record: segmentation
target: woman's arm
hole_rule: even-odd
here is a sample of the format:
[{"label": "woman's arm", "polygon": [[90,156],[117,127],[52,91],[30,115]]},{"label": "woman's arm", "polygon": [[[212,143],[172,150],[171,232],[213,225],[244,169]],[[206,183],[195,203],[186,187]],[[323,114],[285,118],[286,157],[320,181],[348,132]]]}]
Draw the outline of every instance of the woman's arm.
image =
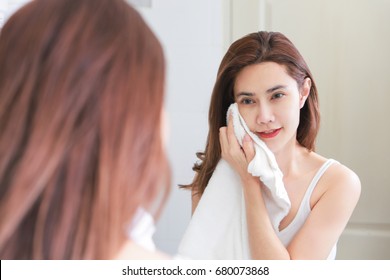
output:
[{"label": "woman's arm", "polygon": [[244,189],[244,196],[246,204],[246,213],[248,229],[249,246],[250,248],[252,259],[270,259],[274,260],[277,259],[282,260],[291,259],[290,254],[281,242],[275,233],[267,211],[265,205],[261,191],[261,185],[260,180],[256,177],[252,177],[242,182]]},{"label": "woman's arm", "polygon": [[220,127],[220,134],[221,150],[222,157],[239,173],[243,186],[246,205],[246,211],[248,230],[249,243],[252,259],[290,259],[288,251],[283,245],[275,233],[266,210],[261,191],[260,179],[249,174],[247,170],[248,164],[253,158],[255,153],[251,138],[247,134],[243,140],[243,147],[241,148],[235,136],[231,119],[228,121],[228,127]]},{"label": "woman's arm", "polygon": [[360,197],[361,187],[360,181],[356,174],[341,164],[336,164],[329,168],[322,178],[325,188],[324,192],[312,208],[311,212],[303,226],[291,242],[288,247],[291,257],[297,259],[326,259],[332,247],[337,241],[345,228]]},{"label": "woman's arm", "polygon": [[262,196],[260,180],[250,175],[247,171],[248,163],[254,158],[254,149],[252,141],[248,135],[244,138],[242,150],[236,139],[230,120],[227,127],[220,128],[220,138],[223,158],[228,161],[241,177],[245,199],[249,241],[252,258],[257,259],[326,259],[345,227],[355,207],[360,195],[360,182],[358,178],[352,171],[341,165],[333,166],[323,177],[323,181],[326,185],[325,190],[312,209],[311,213],[304,225],[298,232],[286,249],[274,231]]}]

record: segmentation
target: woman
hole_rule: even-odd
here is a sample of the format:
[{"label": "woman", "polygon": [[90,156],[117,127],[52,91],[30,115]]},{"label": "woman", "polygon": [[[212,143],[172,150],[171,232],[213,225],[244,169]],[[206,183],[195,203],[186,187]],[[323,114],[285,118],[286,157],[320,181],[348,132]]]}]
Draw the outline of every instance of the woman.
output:
[{"label": "woman", "polygon": [[[360,195],[360,181],[354,172],[341,164],[315,153],[315,140],[319,127],[319,115],[317,91],[313,77],[303,58],[293,44],[282,33],[272,32],[260,32],[247,35],[233,43],[221,62],[212,95],[209,113],[209,131],[205,153],[197,153],[202,162],[195,164],[196,177],[190,187],[192,191],[192,208],[194,212],[218,162],[223,157],[240,176],[245,199],[249,244],[251,255],[253,259],[334,259],[337,241],[346,225],[355,207]],[[226,124],[226,115],[229,105],[235,102],[249,129],[259,137],[274,154],[280,169],[284,175],[283,181],[291,203],[291,208],[287,216],[281,221],[278,232],[273,229],[261,192],[262,182],[247,172],[248,164],[254,157],[253,140],[246,134],[241,148],[234,134],[231,119]]]},{"label": "woman", "polygon": [[134,233],[140,230],[134,215],[144,209],[156,215],[167,194],[169,178],[169,172],[162,139],[163,94],[165,65],[162,48],[157,39],[138,13],[121,0],[34,0],[15,13],[4,26],[0,36],[0,259],[100,259],[123,258],[166,258],[164,254],[150,251],[137,244]]}]

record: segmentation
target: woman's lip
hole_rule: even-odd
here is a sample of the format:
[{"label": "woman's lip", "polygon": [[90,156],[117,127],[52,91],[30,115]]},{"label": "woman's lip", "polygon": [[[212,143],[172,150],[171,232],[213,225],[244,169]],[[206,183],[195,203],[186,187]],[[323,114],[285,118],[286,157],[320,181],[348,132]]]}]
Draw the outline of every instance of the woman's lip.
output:
[{"label": "woman's lip", "polygon": [[272,138],[276,136],[277,136],[281,129],[281,128],[278,129],[270,130],[266,132],[258,132],[257,134],[262,138]]}]

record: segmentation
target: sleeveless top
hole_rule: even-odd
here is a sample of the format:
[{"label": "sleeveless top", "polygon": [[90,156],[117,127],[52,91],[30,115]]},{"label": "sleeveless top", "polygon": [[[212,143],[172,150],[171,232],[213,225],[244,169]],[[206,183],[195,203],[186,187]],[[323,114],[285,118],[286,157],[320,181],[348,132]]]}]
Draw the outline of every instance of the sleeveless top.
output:
[{"label": "sleeveless top", "polygon": [[[328,159],[320,168],[317,172],[310,184],[304,196],[297,212],[294,218],[287,227],[276,233],[281,241],[286,247],[291,241],[298,231],[304,224],[311,211],[310,200],[312,193],[318,182],[327,169],[331,165],[336,161],[332,159]],[[327,259],[330,260],[334,260],[336,256],[337,246],[337,241],[331,251]]]}]

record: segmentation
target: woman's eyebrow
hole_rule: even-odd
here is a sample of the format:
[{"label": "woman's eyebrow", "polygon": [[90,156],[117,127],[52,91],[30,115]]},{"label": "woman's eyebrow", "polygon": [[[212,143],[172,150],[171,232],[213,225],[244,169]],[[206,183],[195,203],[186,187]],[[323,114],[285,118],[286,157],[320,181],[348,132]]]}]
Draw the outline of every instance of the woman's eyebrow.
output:
[{"label": "woman's eyebrow", "polygon": [[277,90],[282,89],[286,89],[287,87],[288,86],[281,85],[277,85],[273,87],[267,90],[266,89],[266,93],[271,93]]},{"label": "woman's eyebrow", "polygon": [[256,94],[253,93],[247,92],[238,92],[236,95],[236,97],[245,96],[252,97]]},{"label": "woman's eyebrow", "polygon": [[[268,94],[273,92],[277,90],[284,89],[285,89],[288,87],[284,85],[276,85],[271,88],[267,89],[266,92]],[[235,95],[236,98],[242,96],[251,97],[255,96],[255,93],[242,91],[243,92],[239,92],[236,94]]]}]

